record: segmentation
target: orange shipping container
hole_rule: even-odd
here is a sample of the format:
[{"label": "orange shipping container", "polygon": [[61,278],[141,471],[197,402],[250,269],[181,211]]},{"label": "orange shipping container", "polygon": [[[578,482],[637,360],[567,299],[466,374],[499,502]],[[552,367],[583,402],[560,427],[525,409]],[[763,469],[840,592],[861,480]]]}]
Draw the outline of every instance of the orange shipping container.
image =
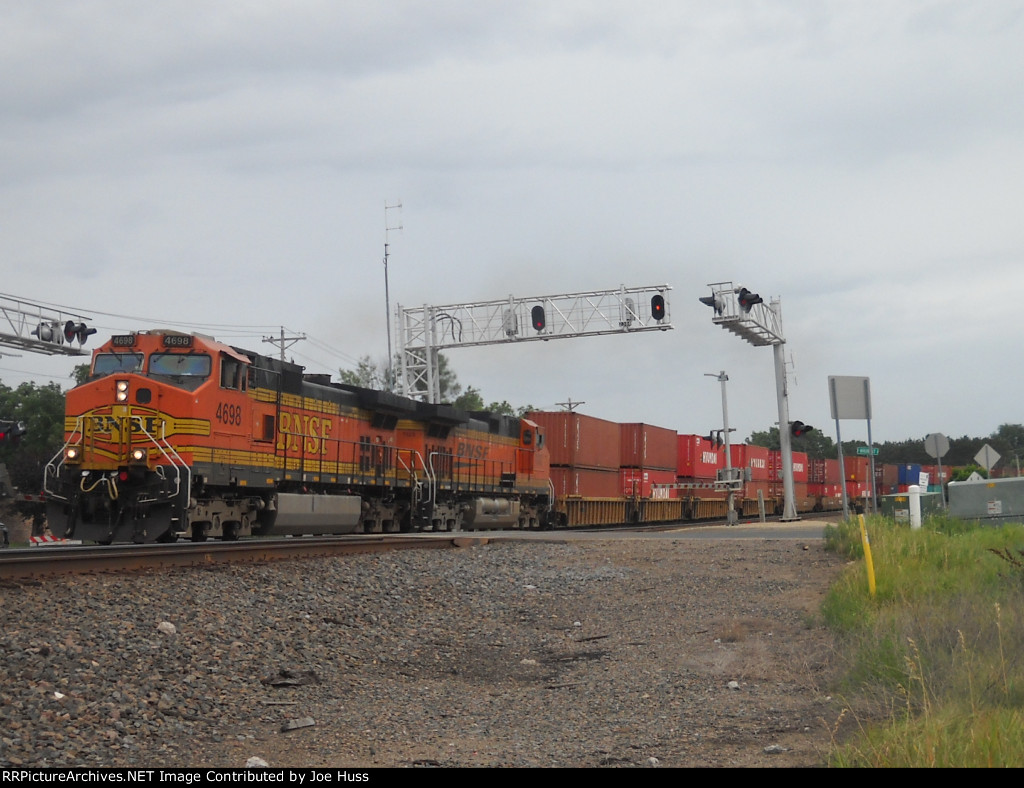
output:
[{"label": "orange shipping container", "polygon": [[570,466],[579,469],[585,468],[613,470],[617,472],[620,465],[620,431],[619,424],[578,413],[564,412],[531,412],[527,418],[544,428],[546,444],[549,450],[551,465]]},{"label": "orange shipping container", "polygon": [[678,463],[677,433],[673,430],[640,423],[620,423],[620,439],[621,453],[620,466],[624,468],[645,468],[675,471]]},{"label": "orange shipping container", "polygon": [[550,468],[556,498],[575,496],[587,498],[621,498],[620,485],[620,477],[618,469],[611,470],[556,466]]}]

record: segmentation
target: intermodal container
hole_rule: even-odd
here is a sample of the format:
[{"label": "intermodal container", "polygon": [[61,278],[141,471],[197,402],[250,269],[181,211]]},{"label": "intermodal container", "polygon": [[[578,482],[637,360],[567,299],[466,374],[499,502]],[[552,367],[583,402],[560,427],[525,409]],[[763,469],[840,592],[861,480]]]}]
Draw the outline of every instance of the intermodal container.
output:
[{"label": "intermodal container", "polygon": [[622,498],[619,469],[596,469],[561,466],[552,466],[550,470],[551,480],[554,487],[556,499],[572,496],[588,498]]},{"label": "intermodal container", "polygon": [[620,468],[646,468],[675,471],[678,463],[677,433],[673,430],[641,423],[620,423]]},{"label": "intermodal container", "polygon": [[676,483],[675,470],[668,470],[629,468],[620,468],[621,494],[626,497],[649,498],[665,499],[678,497],[677,490],[665,488],[656,489],[654,485],[668,485]]},{"label": "intermodal container", "polygon": [[751,480],[756,481],[769,481],[769,449],[765,447],[755,446],[744,444],[730,446],[731,453],[730,455],[732,468],[750,468]]},{"label": "intermodal container", "polygon": [[826,484],[839,485],[842,481],[840,476],[839,463],[838,459],[825,459],[825,475],[824,480]]},{"label": "intermodal container", "polygon": [[867,457],[851,456],[844,456],[843,461],[844,469],[846,477],[846,481],[868,482],[870,465]]},{"label": "intermodal container", "polygon": [[794,483],[805,484],[809,483],[809,462],[807,453],[803,452],[792,452],[792,462]]},{"label": "intermodal container", "polygon": [[[793,475],[793,482],[808,483],[810,474],[809,463],[807,454],[803,452],[791,452]],[[769,480],[783,482],[784,471],[781,451],[769,450]]]},{"label": "intermodal container", "polygon": [[620,433],[619,424],[578,413],[568,412],[532,412],[527,417],[545,429],[545,442],[549,450],[551,466],[570,466],[579,470],[584,468],[610,470],[617,472],[620,466]]},{"label": "intermodal container", "polygon": [[680,434],[677,436],[678,458],[677,475],[681,478],[687,478],[707,480],[715,480],[719,469],[724,468],[724,451],[700,435]]},{"label": "intermodal container", "polygon": [[898,478],[897,483],[901,485],[918,485],[920,482],[920,477],[922,469],[921,464],[907,463],[897,465]]}]

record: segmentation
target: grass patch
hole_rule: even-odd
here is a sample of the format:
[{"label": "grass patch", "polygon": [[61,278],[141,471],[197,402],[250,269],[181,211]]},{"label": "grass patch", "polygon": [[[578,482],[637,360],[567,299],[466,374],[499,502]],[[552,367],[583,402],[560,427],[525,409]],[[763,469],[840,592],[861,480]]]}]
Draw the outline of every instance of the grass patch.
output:
[{"label": "grass patch", "polygon": [[865,521],[875,578],[875,594],[870,594],[859,521],[848,521],[828,530],[826,546],[852,560],[823,603],[823,617],[837,634],[846,671],[842,691],[858,708],[875,710],[865,716],[889,722],[864,724],[857,736],[834,749],[829,763],[840,766],[1024,766],[1024,563],[1024,525],[982,526],[946,517],[929,517],[918,531],[878,516]]}]

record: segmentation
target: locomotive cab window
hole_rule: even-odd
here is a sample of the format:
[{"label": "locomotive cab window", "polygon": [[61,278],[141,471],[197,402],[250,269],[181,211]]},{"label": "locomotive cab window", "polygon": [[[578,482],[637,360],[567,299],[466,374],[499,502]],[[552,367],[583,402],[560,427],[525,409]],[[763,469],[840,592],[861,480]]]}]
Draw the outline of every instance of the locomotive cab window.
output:
[{"label": "locomotive cab window", "polygon": [[96,356],[93,366],[92,377],[97,378],[116,373],[135,373],[142,370],[144,357],[142,353],[104,353]]},{"label": "locomotive cab window", "polygon": [[190,390],[197,388],[210,377],[212,369],[212,360],[210,356],[205,354],[163,353],[154,353],[150,356],[149,367],[149,376],[156,378],[163,378],[174,384]]},{"label": "locomotive cab window", "polygon": [[238,390],[245,390],[247,377],[243,374],[242,364],[234,359],[222,357],[221,362],[221,377],[220,384],[222,388]]}]

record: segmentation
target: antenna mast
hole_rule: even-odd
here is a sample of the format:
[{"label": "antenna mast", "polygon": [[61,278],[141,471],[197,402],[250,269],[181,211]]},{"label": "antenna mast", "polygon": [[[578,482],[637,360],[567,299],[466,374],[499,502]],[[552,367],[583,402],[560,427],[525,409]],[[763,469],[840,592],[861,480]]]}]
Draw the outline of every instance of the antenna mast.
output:
[{"label": "antenna mast", "polygon": [[385,239],[383,260],[385,281],[386,320],[388,345],[387,366],[387,384],[388,390],[393,391],[395,387],[395,378],[393,370],[393,358],[390,317],[389,279],[388,272],[389,248],[389,234],[391,230],[403,230],[399,214],[399,223],[393,227],[388,221],[388,211],[396,209],[400,211],[402,207],[401,201],[389,206],[385,200]]}]

